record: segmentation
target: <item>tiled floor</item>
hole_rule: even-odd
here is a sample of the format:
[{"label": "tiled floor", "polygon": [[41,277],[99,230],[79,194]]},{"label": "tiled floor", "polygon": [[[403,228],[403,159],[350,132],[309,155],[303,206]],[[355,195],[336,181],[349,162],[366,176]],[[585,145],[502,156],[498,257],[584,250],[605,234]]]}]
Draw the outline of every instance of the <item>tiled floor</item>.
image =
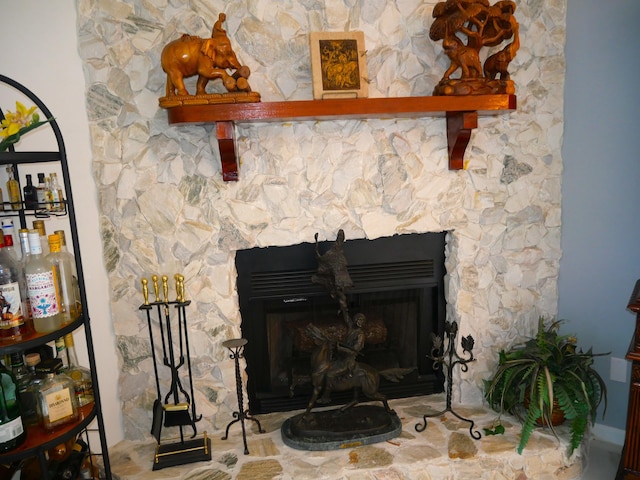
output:
[{"label": "tiled floor", "polygon": [[582,476],[582,480],[614,480],[621,454],[622,446],[602,441],[594,438],[589,446],[588,465]]}]

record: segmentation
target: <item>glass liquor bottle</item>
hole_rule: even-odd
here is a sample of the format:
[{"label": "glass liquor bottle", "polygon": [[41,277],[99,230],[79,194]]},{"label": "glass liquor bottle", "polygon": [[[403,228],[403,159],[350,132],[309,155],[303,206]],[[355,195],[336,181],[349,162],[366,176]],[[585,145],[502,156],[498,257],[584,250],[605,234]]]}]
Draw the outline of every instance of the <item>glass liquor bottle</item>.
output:
[{"label": "glass liquor bottle", "polygon": [[28,238],[28,228],[18,230],[18,235],[20,243],[22,254],[21,264],[24,267],[30,255],[30,250]]},{"label": "glass liquor bottle", "polygon": [[78,406],[73,383],[69,377],[63,373],[54,373],[55,370],[49,372],[39,385],[37,396],[37,403],[38,413],[42,425],[45,430],[52,430],[61,425],[77,420],[78,416]]},{"label": "glass liquor bottle", "polygon": [[40,233],[36,230],[30,230],[29,235],[30,255],[25,266],[25,274],[28,296],[34,327],[37,332],[44,333],[55,331],[61,327],[61,316],[59,312],[58,300],[56,296],[56,286],[53,268],[43,254],[40,239]]},{"label": "glass liquor bottle", "polygon": [[87,405],[94,402],[94,394],[90,370],[80,365],[77,358],[74,341],[73,334],[69,332],[64,338],[67,350],[67,355],[69,363],[69,368],[66,374],[72,379],[78,401],[80,407]]},{"label": "glass liquor bottle", "polygon": [[55,340],[56,358],[60,359],[62,364],[60,371],[66,373],[67,373],[69,366],[69,361],[68,354],[64,337],[60,337]]},{"label": "glass liquor bottle", "polygon": [[26,184],[23,188],[23,193],[25,205],[25,209],[32,209],[34,210],[38,208],[38,195],[37,188],[33,185],[32,180],[32,175],[27,173],[26,178]]},{"label": "glass liquor bottle", "polygon": [[11,369],[18,383],[19,396],[23,421],[25,425],[36,425],[38,421],[35,397],[31,388],[35,375],[35,371],[28,368],[25,364],[22,353],[15,352],[10,355],[11,361]]},{"label": "glass liquor bottle", "polygon": [[18,383],[13,373],[2,364],[0,362],[0,453],[9,451],[18,447],[27,439],[27,432],[21,414],[21,410],[18,397]]},{"label": "glass liquor bottle", "polygon": [[[29,384],[24,395],[20,391],[23,407],[23,419],[26,425],[30,426],[37,425],[39,422],[38,418],[36,396],[38,388],[43,376],[36,371],[38,365],[40,364],[41,360],[40,354],[36,353],[30,353],[25,356],[25,361],[27,369],[29,373]],[[26,401],[24,399],[26,395]]]},{"label": "glass liquor bottle", "polygon": [[29,327],[27,322],[28,314],[26,311],[26,292],[22,267],[5,248],[0,248],[0,340],[7,341],[19,340],[25,335],[29,333]]},{"label": "glass liquor bottle", "polygon": [[46,231],[46,228],[44,220],[34,220],[32,223],[33,229],[38,230],[40,237],[40,242],[42,251],[45,256],[49,253],[49,248],[48,239]]},{"label": "glass liquor bottle", "polygon": [[48,176],[46,177],[45,178],[45,193],[46,211],[50,211],[54,210],[54,199],[53,192],[51,188],[51,181],[49,176]]},{"label": "glass liquor bottle", "polygon": [[67,258],[71,266],[72,276],[72,282],[75,301],[76,315],[80,315],[82,312],[81,297],[77,275],[76,260],[74,256],[69,251],[67,247],[65,231],[63,230],[55,230],[54,233],[58,235],[60,239],[60,251],[61,255]]},{"label": "glass liquor bottle", "polygon": [[46,210],[46,200],[47,193],[46,195],[45,173],[38,173],[38,184],[36,188],[37,202],[38,204],[37,209],[42,210]]},{"label": "glass liquor bottle", "polygon": [[59,308],[63,324],[67,324],[74,320],[78,315],[76,304],[75,292],[73,284],[73,268],[69,257],[65,255],[61,252],[61,244],[59,234],[53,234],[48,237],[50,252],[47,256],[47,260],[53,265],[56,281],[56,292],[58,300]]},{"label": "glass liquor bottle", "polygon": [[76,438],[68,448],[69,452],[68,456],[63,460],[58,463],[57,467],[53,467],[57,470],[54,478],[67,479],[81,479],[80,472],[87,455],[89,455],[89,447],[87,443],[80,438]]},{"label": "glass liquor bottle", "polygon": [[20,247],[16,247],[17,243],[18,244],[15,232],[13,221],[11,218],[6,218],[2,220],[2,230],[4,241],[5,246],[12,255],[14,259],[20,262],[22,255]]},{"label": "glass liquor bottle", "polygon": [[50,174],[50,185],[49,185],[51,193],[53,203],[52,210],[57,212],[64,211],[63,204],[63,193],[57,178],[57,174],[55,172]]},{"label": "glass liquor bottle", "polygon": [[10,203],[13,210],[20,210],[22,205],[21,201],[19,184],[14,177],[13,167],[6,167],[8,178],[6,185]]}]

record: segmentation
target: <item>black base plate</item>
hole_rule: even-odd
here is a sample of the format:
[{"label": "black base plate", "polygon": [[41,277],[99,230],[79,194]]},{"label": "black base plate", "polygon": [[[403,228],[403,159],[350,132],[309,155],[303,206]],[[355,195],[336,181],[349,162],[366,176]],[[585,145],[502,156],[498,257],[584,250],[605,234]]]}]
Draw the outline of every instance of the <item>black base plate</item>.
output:
[{"label": "black base plate", "polygon": [[381,442],[399,436],[402,431],[402,425],[396,413],[389,413],[382,407],[371,405],[364,405],[350,408],[346,410],[336,409],[315,412],[311,412],[305,419],[302,413],[286,420],[281,427],[282,441],[288,446],[296,449],[313,451],[349,448]]},{"label": "black base plate", "polygon": [[202,438],[169,444],[157,445],[153,466],[153,471],[168,467],[198,462],[211,460],[211,440],[205,436]]}]

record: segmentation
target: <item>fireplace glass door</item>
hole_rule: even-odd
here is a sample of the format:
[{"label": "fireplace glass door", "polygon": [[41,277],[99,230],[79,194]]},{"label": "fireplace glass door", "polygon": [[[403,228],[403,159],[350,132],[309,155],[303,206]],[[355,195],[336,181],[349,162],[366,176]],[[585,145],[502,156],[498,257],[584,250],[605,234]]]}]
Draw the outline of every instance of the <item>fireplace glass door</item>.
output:
[{"label": "fireplace glass door", "polygon": [[[432,362],[427,356],[432,347],[432,334],[442,336],[445,316],[444,281],[444,233],[394,236],[376,240],[347,240],[343,247],[354,286],[347,295],[350,315],[363,314],[366,320],[363,328],[366,339],[365,346],[358,356],[357,361],[368,363],[381,373],[380,391],[389,398],[396,398],[442,392],[443,378],[441,371],[434,371]],[[253,414],[304,408],[311,395],[310,370],[310,357],[316,345],[306,333],[307,325],[312,324],[333,340],[340,341],[348,330],[336,301],[310,280],[316,269],[315,244],[301,244],[296,246],[260,248],[237,252],[238,285],[243,335],[249,342],[245,351],[247,363],[249,407]],[[332,403],[345,403],[353,397],[353,392],[332,392]],[[321,252],[331,247],[332,242],[323,242],[319,247]]]}]

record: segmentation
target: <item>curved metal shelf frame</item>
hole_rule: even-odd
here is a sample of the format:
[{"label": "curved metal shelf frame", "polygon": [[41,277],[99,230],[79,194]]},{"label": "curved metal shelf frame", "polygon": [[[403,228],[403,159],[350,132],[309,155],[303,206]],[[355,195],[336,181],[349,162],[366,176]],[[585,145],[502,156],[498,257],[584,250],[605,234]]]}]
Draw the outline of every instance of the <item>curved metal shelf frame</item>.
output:
[{"label": "curved metal shelf frame", "polygon": [[[34,446],[27,444],[26,448],[21,447],[16,450],[0,455],[0,462],[7,463],[20,460],[25,458],[34,456],[34,454],[44,456],[46,451],[64,442],[73,436],[78,434],[87,428],[96,417],[97,412],[94,404],[92,409],[83,408],[88,411],[83,413],[83,417],[75,423],[63,426],[53,432],[43,441]],[[27,442],[29,442],[29,435],[34,429],[28,431]]]},{"label": "curved metal shelf frame", "polygon": [[[33,336],[14,344],[0,345],[0,354],[6,353],[46,343],[65,334],[84,326],[85,338],[88,352],[95,399],[93,411],[76,426],[60,435],[24,451],[8,452],[0,456],[0,461],[7,459],[21,459],[37,455],[42,466],[45,456],[45,451],[63,438],[68,438],[72,431],[76,433],[82,431],[95,419],[98,423],[98,431],[102,458],[107,480],[112,479],[106,439],[104,421],[102,413],[90,319],[87,303],[77,226],[65,145],[59,125],[50,111],[40,98],[22,84],[4,75],[0,75],[0,82],[13,88],[32,101],[47,119],[52,119],[47,125],[52,129],[57,143],[58,151],[28,152],[16,152],[12,144],[8,152],[0,152],[0,165],[12,165],[15,169],[24,164],[57,162],[61,167],[68,219],[77,271],[83,315],[72,323],[53,333]],[[37,217],[36,213],[18,209],[21,227],[26,228],[26,217]],[[0,108],[0,120],[5,118]]]}]

